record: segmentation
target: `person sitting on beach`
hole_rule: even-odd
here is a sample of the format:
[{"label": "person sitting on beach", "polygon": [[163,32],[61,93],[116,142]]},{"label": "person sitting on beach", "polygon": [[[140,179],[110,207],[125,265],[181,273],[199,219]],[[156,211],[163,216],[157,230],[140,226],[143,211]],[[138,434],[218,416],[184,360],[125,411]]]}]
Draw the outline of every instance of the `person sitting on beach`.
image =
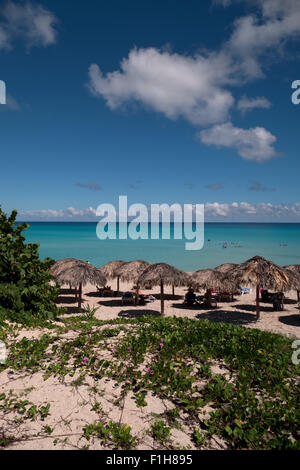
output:
[{"label": "person sitting on beach", "polygon": [[190,288],[186,294],[185,297],[185,303],[190,306],[194,305],[194,304],[196,300],[196,296],[193,289]]}]

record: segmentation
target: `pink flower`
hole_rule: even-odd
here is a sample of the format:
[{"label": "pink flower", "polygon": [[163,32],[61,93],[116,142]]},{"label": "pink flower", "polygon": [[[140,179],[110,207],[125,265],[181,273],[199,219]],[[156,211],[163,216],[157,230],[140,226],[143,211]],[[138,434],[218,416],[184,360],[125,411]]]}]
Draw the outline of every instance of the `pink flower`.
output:
[{"label": "pink flower", "polygon": [[82,360],[81,365],[85,365],[88,361],[88,357],[87,359],[86,357]]},{"label": "pink flower", "polygon": [[145,370],[147,371],[146,372],[150,374],[151,375],[155,374],[153,373],[155,372],[151,369],[149,368]]},{"label": "pink flower", "polygon": [[113,350],[111,351],[115,351],[115,349],[116,349],[113,345],[111,349]]},{"label": "pink flower", "polygon": [[160,343],[160,347],[163,348],[164,346],[164,344],[162,343]]},{"label": "pink flower", "polygon": [[130,351],[130,347],[128,347],[127,350]]}]

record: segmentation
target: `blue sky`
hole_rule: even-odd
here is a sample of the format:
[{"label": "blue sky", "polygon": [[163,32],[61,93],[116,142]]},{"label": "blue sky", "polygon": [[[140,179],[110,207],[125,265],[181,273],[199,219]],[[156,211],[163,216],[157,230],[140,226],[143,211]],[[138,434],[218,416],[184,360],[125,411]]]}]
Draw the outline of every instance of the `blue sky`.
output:
[{"label": "blue sky", "polygon": [[291,103],[292,82],[300,78],[299,46],[300,32],[300,4],[299,0],[166,1],[101,1],[41,0],[41,2],[0,1],[0,79],[7,83],[7,104],[0,106],[1,206],[7,211],[17,208],[21,220],[93,220],[96,207],[103,202],[117,204],[118,195],[127,195],[130,203],[206,203],[206,220],[300,221],[298,136],[299,132],[300,107]]}]

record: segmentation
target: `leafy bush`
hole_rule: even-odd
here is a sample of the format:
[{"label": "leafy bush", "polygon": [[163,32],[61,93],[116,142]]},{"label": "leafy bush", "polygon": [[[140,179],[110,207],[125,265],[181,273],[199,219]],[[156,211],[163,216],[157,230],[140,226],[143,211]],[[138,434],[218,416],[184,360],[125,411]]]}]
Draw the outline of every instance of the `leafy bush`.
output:
[{"label": "leafy bush", "polygon": [[59,313],[59,309],[55,306],[55,300],[58,294],[58,289],[54,286],[50,285],[51,276],[49,270],[53,263],[51,259],[40,260],[38,251],[39,247],[39,243],[31,244],[25,244],[25,238],[22,234],[29,226],[26,224],[15,225],[17,212],[13,211],[9,217],[0,209],[0,317],[21,323],[29,323],[37,319],[52,319]]}]

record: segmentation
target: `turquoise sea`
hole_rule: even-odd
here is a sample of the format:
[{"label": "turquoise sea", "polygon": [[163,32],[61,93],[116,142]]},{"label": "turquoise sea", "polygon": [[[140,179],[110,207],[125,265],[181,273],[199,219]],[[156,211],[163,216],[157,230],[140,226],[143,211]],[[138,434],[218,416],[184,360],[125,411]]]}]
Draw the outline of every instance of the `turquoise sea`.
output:
[{"label": "turquoise sea", "polygon": [[[51,222],[29,222],[30,227],[26,232],[26,242],[40,242],[40,258],[50,257],[56,260],[66,258],[73,257],[88,261],[98,267],[109,261],[120,259],[127,261],[138,259],[144,259],[150,262],[165,262],[187,271],[214,267],[223,263],[230,262],[239,263],[255,255],[261,255],[281,265],[300,264],[300,224],[223,223],[205,223],[205,240],[203,249],[199,251],[185,251],[185,240],[136,240],[110,240],[100,241],[96,235],[96,223],[92,222],[71,223]],[[171,226],[171,236],[173,231]]]}]

